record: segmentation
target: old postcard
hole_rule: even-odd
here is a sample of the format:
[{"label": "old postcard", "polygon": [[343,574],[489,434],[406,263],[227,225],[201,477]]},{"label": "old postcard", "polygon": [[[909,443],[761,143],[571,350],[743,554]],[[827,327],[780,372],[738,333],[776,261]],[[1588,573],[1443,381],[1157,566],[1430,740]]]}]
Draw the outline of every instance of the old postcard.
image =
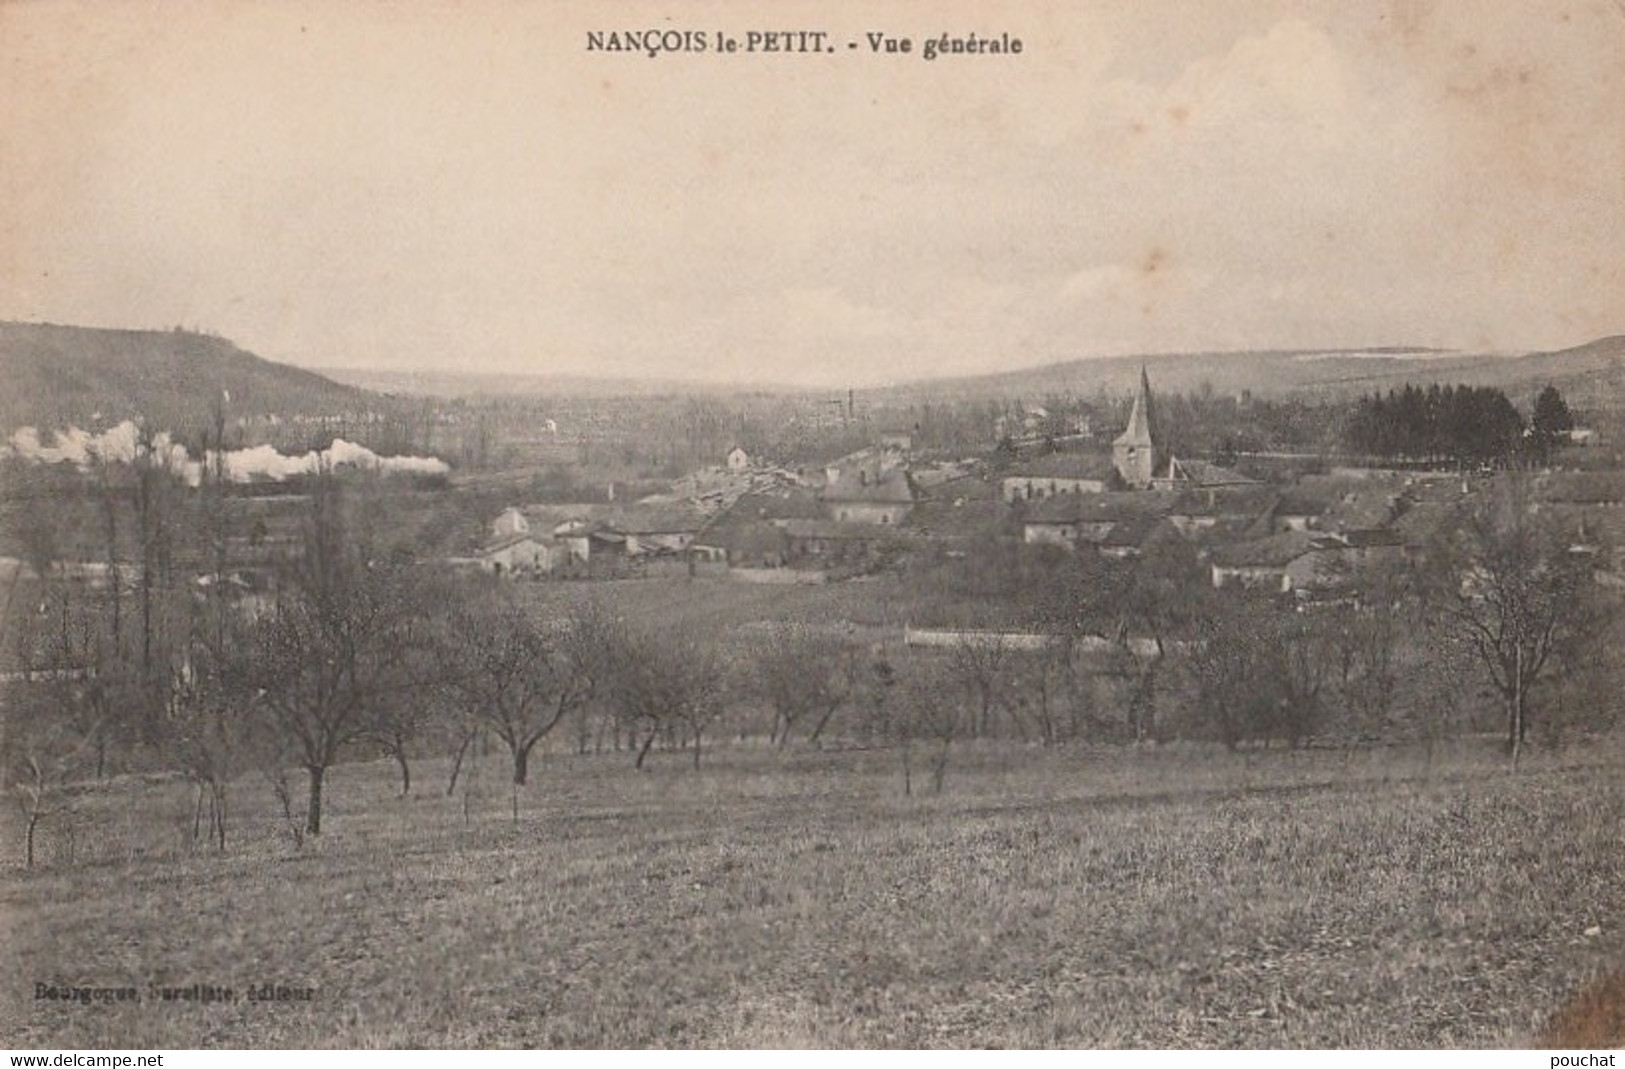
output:
[{"label": "old postcard", "polygon": [[193,1048],[1599,1048],[1623,1044],[1625,384],[1625,7],[1616,0],[1135,0],[851,3],[204,0],[0,0],[0,946],[0,1045],[38,1054],[119,1049],[135,1060]]}]

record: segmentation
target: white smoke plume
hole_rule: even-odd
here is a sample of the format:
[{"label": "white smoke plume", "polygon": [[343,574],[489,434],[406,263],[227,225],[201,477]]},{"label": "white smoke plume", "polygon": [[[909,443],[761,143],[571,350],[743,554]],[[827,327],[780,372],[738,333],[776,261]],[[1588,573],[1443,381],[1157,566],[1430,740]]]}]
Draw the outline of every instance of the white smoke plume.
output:
[{"label": "white smoke plume", "polygon": [[[222,466],[227,478],[235,482],[274,481],[346,467],[374,470],[387,474],[445,474],[450,466],[436,457],[382,456],[362,445],[336,438],[328,449],[287,456],[268,445],[224,452]],[[70,463],[82,469],[104,462],[131,463],[143,452],[139,428],[132,421],[125,421],[98,435],[72,427],[54,433],[46,445],[35,427],[23,427],[10,436],[10,455],[41,463]],[[184,447],[174,442],[166,431],[152,436],[151,455],[193,487],[200,484],[205,463],[212,465],[216,459],[214,452],[195,460]]]}]

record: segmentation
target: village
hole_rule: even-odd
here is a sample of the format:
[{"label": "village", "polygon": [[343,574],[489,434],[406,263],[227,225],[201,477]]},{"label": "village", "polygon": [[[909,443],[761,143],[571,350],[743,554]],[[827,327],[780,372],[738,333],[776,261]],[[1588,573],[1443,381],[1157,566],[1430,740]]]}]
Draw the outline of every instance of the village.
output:
[{"label": "village", "polygon": [[[1235,585],[1307,599],[1341,596],[1373,572],[1392,570],[1416,559],[1466,499],[1485,484],[1489,469],[1319,465],[1324,470],[1258,479],[1209,461],[1175,456],[1165,444],[1149,377],[1143,371],[1126,426],[1107,444],[1079,433],[1061,448],[1033,449],[1000,463],[993,451],[960,459],[919,458],[908,434],[878,434],[876,444],[812,469],[763,460],[734,445],[718,465],[672,481],[670,490],[623,502],[581,503],[512,504],[490,519],[488,542],[469,554],[448,558],[452,565],[517,580],[683,576],[760,583],[818,583],[860,576],[918,553],[972,554],[996,539],[1121,561],[1139,558],[1160,540],[1178,540],[1195,548],[1215,589]],[[1620,506],[1625,503],[1625,472],[1545,470],[1533,476],[1533,505],[1566,524],[1576,550],[1595,554],[1602,582],[1621,582]],[[1564,430],[1567,443],[1589,448],[1596,432],[1582,428]]]}]

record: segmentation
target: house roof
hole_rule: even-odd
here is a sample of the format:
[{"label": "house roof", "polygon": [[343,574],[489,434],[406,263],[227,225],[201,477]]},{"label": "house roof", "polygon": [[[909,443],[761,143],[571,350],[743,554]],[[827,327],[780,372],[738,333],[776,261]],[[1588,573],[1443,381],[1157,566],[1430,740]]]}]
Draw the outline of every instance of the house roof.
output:
[{"label": "house roof", "polygon": [[950,498],[928,498],[917,504],[909,516],[908,527],[930,537],[971,537],[999,532],[1010,514],[1002,502],[984,497]]},{"label": "house roof", "polygon": [[1542,500],[1553,503],[1604,505],[1625,503],[1625,471],[1592,471],[1588,472],[1555,472],[1544,475],[1537,482],[1537,492]]},{"label": "house roof", "polygon": [[1115,474],[1116,469],[1110,456],[1098,453],[1051,453],[1016,465],[1004,478],[1051,478],[1107,481]]},{"label": "house roof", "polygon": [[893,468],[876,472],[866,468],[844,469],[837,471],[837,476],[824,490],[822,496],[825,501],[885,504],[912,504],[916,496],[907,474],[902,468]]},{"label": "house roof", "polygon": [[580,503],[553,505],[527,505],[518,509],[533,531],[552,532],[569,522],[594,521],[611,507],[600,503]]},{"label": "house roof", "polygon": [[812,519],[823,518],[826,512],[814,494],[807,492],[788,492],[784,493],[746,493],[739,496],[729,510],[726,516],[737,519],[767,520]]},{"label": "house roof", "polygon": [[1156,531],[1168,523],[1165,517],[1151,514],[1141,514],[1110,521],[1084,523],[1078,529],[1078,541],[1104,549],[1137,549],[1142,547]]},{"label": "house roof", "polygon": [[1106,522],[1144,515],[1166,515],[1174,503],[1174,495],[1158,492],[1107,492],[1098,494],[1058,494],[1027,504],[1024,521],[1030,524],[1068,524]]},{"label": "house roof", "polygon": [[548,548],[548,544],[531,533],[521,532],[503,537],[485,545],[475,552],[474,557],[487,557],[525,543],[531,543],[540,548]]},{"label": "house roof", "polygon": [[714,547],[738,554],[763,554],[781,552],[785,547],[787,539],[786,533],[779,527],[763,521],[738,518],[725,518],[711,525],[696,538],[696,544],[708,547]]},{"label": "house roof", "polygon": [[703,525],[704,517],[698,510],[679,502],[645,505],[634,505],[617,508],[601,516],[603,527],[627,535],[687,533],[697,532]]},{"label": "house roof", "polygon": [[1211,552],[1212,562],[1219,567],[1245,568],[1281,568],[1317,548],[1315,536],[1305,532],[1288,531],[1273,536],[1241,543],[1214,546]]},{"label": "house roof", "polygon": [[1350,548],[1361,549],[1391,547],[1398,547],[1404,545],[1404,539],[1399,532],[1385,528],[1379,529],[1363,528],[1348,530],[1339,536]]},{"label": "house roof", "polygon": [[1253,518],[1272,511],[1277,499],[1277,491],[1263,484],[1252,483],[1244,485],[1204,487],[1185,486],[1180,489],[1170,511],[1178,515],[1193,517],[1240,517]]},{"label": "house roof", "polygon": [[895,540],[901,536],[898,528],[886,525],[830,521],[826,520],[789,520],[782,529],[792,538],[809,539],[868,541],[881,540]]},{"label": "house roof", "polygon": [[1232,487],[1260,485],[1258,481],[1233,470],[1207,461],[1172,458],[1169,463],[1170,479],[1180,487],[1204,488]]}]

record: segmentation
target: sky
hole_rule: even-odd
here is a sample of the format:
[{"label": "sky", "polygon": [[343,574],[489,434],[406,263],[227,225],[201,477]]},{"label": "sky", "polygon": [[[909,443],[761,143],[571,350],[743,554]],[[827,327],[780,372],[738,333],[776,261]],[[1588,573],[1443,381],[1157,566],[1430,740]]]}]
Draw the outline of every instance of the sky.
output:
[{"label": "sky", "polygon": [[[564,2],[380,0],[0,0],[0,319],[213,332],[268,358],[307,366],[585,374],[833,386],[985,372],[1081,357],[1160,352],[1416,345],[1489,352],[1563,348],[1625,328],[1625,0],[1015,0],[1009,3]],[[705,53],[590,50],[588,35],[654,29],[704,34]],[[925,37],[1019,37],[1021,54],[922,57]],[[744,52],[750,32],[823,31],[832,52]],[[869,34],[912,38],[910,54],[873,53]],[[741,52],[718,52],[717,33],[737,39]]]}]

